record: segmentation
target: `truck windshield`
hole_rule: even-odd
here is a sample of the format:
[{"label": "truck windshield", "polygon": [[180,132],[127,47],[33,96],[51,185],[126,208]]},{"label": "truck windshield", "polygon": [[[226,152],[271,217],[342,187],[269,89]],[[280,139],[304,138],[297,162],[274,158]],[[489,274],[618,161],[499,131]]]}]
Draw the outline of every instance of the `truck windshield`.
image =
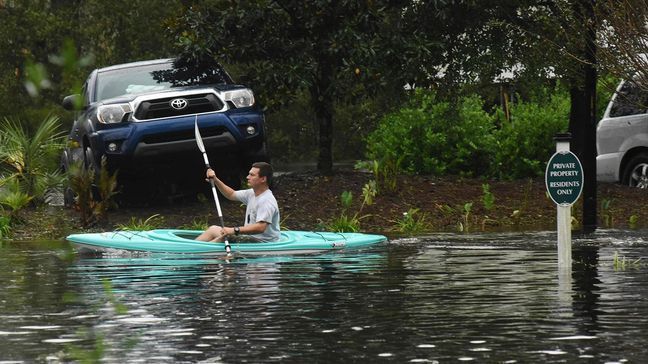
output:
[{"label": "truck windshield", "polygon": [[230,83],[231,80],[225,71],[219,68],[202,70],[190,67],[176,67],[173,62],[107,70],[98,72],[96,84],[96,101],[112,98],[124,95],[131,95],[162,91],[176,87]]}]

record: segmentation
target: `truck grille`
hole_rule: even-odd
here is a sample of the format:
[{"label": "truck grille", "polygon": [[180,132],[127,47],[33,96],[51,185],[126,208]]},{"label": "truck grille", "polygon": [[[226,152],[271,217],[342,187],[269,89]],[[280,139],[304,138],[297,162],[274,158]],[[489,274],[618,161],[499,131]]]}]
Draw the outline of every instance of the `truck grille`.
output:
[{"label": "truck grille", "polygon": [[[148,144],[154,144],[188,140],[195,140],[195,133],[193,127],[192,129],[181,131],[177,131],[145,136],[142,140],[143,143]],[[201,136],[204,138],[221,135],[227,131],[224,127],[209,127],[201,129]]]},{"label": "truck grille", "polygon": [[200,113],[219,111],[224,106],[220,99],[213,94],[208,93],[206,94],[190,95],[181,98],[187,99],[188,106],[181,110],[177,110],[171,107],[170,101],[179,97],[142,101],[134,115],[137,120],[145,120],[177,116]]}]

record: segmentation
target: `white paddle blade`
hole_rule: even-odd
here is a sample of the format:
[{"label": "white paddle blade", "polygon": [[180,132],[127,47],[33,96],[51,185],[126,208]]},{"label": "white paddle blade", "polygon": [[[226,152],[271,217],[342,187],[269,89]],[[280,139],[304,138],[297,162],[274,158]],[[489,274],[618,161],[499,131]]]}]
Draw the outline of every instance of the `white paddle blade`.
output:
[{"label": "white paddle blade", "polygon": [[206,152],[199,130],[197,123],[197,117],[196,115],[195,124],[195,134],[196,142],[200,151],[203,153],[205,153]]}]

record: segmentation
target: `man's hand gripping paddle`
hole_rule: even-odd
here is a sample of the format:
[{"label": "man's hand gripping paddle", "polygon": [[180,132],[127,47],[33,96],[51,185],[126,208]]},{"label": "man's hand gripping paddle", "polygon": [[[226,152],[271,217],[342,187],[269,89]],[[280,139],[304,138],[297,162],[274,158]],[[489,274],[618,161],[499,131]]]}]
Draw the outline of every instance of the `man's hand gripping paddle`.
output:
[{"label": "man's hand gripping paddle", "polygon": [[[199,130],[197,122],[197,114],[195,120],[195,136],[198,147],[203,156],[204,162],[207,169],[211,168],[209,162],[203,142]],[[218,214],[220,221],[221,229],[225,227],[222,213],[216,188],[213,180],[209,178],[209,182],[210,182],[214,200],[216,205]],[[224,240],[226,252],[228,256],[231,256],[231,248],[226,234]]]}]

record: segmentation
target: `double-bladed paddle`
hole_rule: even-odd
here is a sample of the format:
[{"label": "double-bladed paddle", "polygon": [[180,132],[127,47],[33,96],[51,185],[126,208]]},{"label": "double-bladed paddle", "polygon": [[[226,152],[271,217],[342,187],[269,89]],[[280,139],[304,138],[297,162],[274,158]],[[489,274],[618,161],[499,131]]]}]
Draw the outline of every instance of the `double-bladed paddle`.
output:
[{"label": "double-bladed paddle", "polygon": [[[209,161],[203,142],[202,138],[200,134],[197,122],[197,114],[195,120],[195,136],[197,145],[203,156],[204,162],[207,169],[211,168],[209,162]],[[216,188],[213,180],[210,177],[209,182],[210,182],[214,200],[217,208],[218,214],[220,221],[221,229],[225,227],[222,213]],[[226,234],[224,238],[225,247],[227,255],[230,256],[231,254],[231,248]]]}]

